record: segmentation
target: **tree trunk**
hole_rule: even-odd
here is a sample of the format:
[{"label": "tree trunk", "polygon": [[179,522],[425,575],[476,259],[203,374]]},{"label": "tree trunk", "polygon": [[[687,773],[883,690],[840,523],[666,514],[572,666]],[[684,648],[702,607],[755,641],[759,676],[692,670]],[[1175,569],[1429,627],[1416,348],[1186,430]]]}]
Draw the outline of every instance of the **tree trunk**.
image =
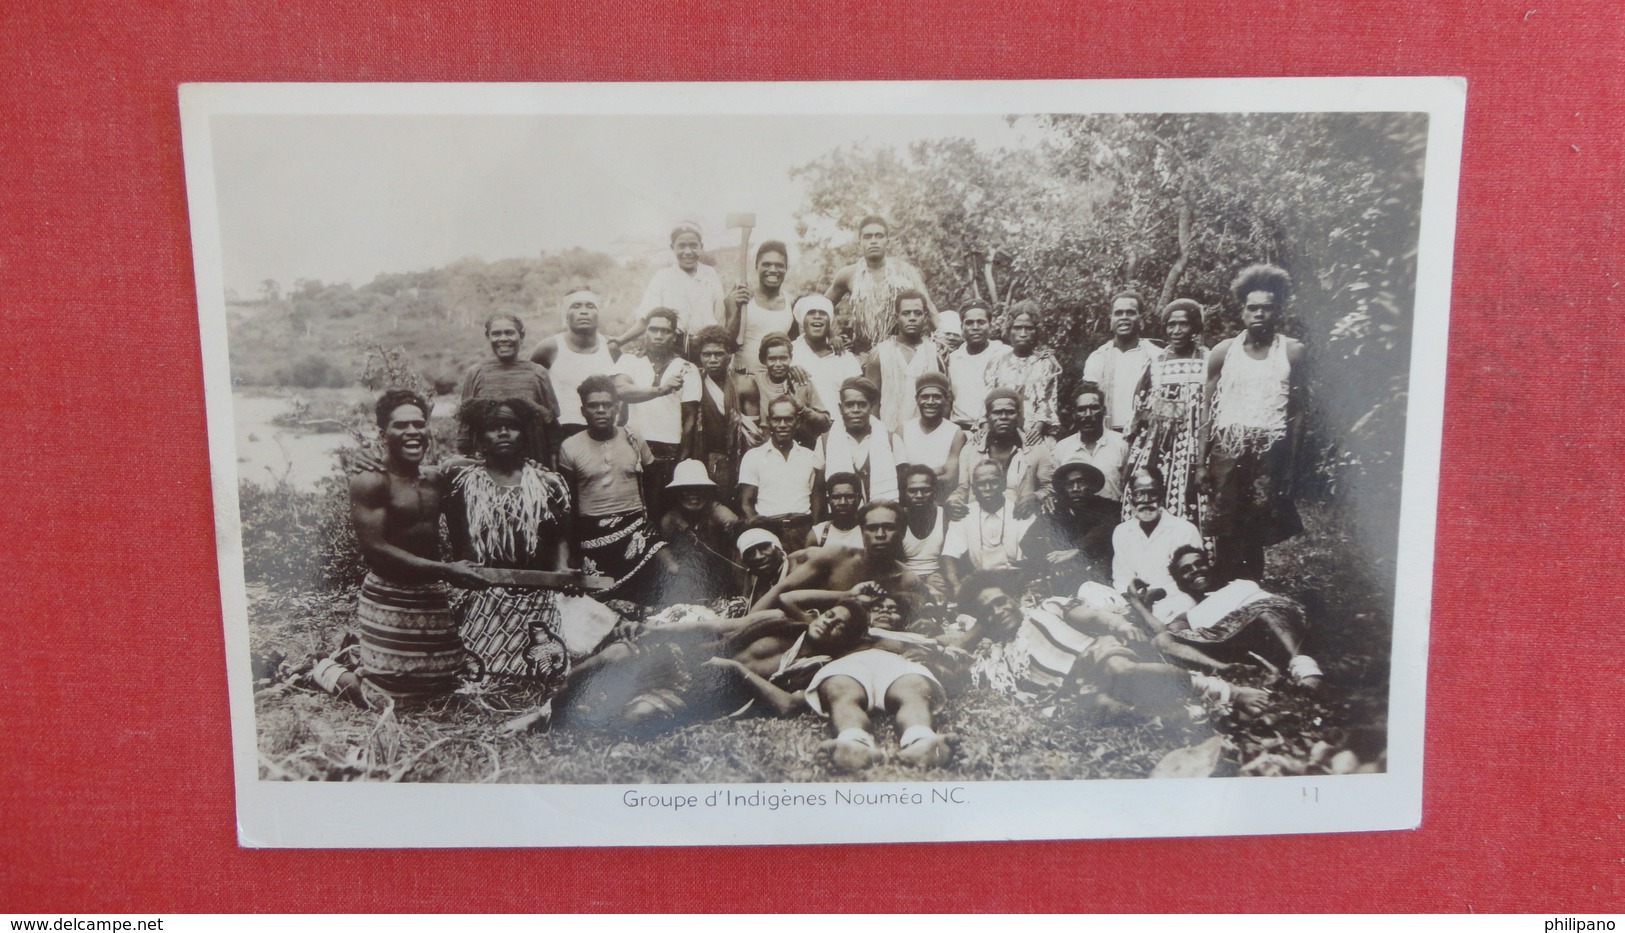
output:
[{"label": "tree trunk", "polygon": [[1185,269],[1189,259],[1191,240],[1192,213],[1189,199],[1183,192],[1178,199],[1178,237],[1179,253],[1164,279],[1157,306],[1151,310],[1158,313],[1172,301],[1177,284]]}]

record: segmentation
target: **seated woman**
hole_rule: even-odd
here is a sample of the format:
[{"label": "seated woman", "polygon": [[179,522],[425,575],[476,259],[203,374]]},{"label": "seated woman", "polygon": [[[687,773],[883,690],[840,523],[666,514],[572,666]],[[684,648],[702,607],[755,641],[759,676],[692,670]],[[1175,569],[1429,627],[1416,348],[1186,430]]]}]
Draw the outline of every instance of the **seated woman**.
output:
[{"label": "seated woman", "polygon": [[[441,472],[448,490],[447,520],[451,542],[456,558],[490,568],[567,572],[569,540],[563,525],[569,514],[569,491],[562,477],[526,457],[538,419],[536,408],[524,399],[473,398],[463,404],[458,414],[474,445],[476,458],[451,460]],[[523,685],[533,703],[542,704],[563,685],[570,672],[571,658],[564,641],[556,591],[537,587],[495,586],[473,592],[461,609],[460,636],[483,677]]]},{"label": "seated woman", "polygon": [[1307,690],[1318,689],[1324,676],[1316,661],[1302,652],[1308,626],[1304,607],[1293,599],[1264,591],[1256,582],[1244,580],[1222,581],[1203,548],[1185,546],[1175,550],[1168,569],[1177,587],[1197,603],[1162,626],[1137,598],[1132,600],[1156,635],[1152,643],[1170,659],[1187,667],[1222,672],[1259,663],[1285,670],[1291,682]]}]

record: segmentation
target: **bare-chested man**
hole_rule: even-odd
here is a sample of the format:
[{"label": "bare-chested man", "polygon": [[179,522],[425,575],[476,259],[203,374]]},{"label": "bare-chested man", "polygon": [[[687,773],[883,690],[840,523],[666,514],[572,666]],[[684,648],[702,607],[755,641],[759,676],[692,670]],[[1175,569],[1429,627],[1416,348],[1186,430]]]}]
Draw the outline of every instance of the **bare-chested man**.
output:
[{"label": "bare-chested man", "polygon": [[488,581],[472,563],[440,561],[440,518],[443,506],[437,470],[421,465],[428,446],[428,403],[416,393],[398,389],[383,393],[374,410],[383,436],[384,470],[358,472],[349,478],[351,520],[369,572],[362,586],[358,610],[360,670],[361,679],[392,697],[424,699],[448,693],[455,687],[464,655],[444,584],[476,589],[487,587]]},{"label": "bare-chested man", "polygon": [[866,589],[871,595],[892,594],[920,600],[927,595],[923,581],[907,567],[902,558],[904,528],[902,507],[894,501],[878,500],[867,504],[860,514],[863,548],[826,547],[812,551],[805,561],[794,566],[787,576],[761,598],[754,606],[755,610],[784,607],[783,598],[787,593],[797,593],[801,604],[816,608],[832,605],[860,584],[871,584]]},{"label": "bare-chested man", "polygon": [[870,215],[859,221],[858,239],[863,258],[837,271],[825,296],[838,308],[843,298],[848,298],[856,350],[867,351],[893,335],[897,326],[896,296],[901,292],[912,289],[921,294],[932,321],[936,318],[936,308],[917,269],[905,261],[888,255],[890,225],[880,216]]}]

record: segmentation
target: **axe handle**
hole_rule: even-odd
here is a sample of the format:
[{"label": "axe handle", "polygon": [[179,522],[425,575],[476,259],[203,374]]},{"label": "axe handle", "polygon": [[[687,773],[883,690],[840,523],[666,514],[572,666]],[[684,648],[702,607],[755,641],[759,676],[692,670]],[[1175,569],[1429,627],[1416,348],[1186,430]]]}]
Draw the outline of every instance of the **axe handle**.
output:
[{"label": "axe handle", "polygon": [[741,246],[739,263],[740,281],[748,284],[748,270],[749,266],[748,247],[751,234],[753,228],[747,225],[741,227]]}]

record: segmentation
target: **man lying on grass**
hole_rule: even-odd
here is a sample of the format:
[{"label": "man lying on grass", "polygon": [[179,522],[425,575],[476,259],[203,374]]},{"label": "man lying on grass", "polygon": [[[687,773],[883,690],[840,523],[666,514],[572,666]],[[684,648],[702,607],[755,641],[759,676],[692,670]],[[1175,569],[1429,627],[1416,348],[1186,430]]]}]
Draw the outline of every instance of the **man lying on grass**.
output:
[{"label": "man lying on grass", "polygon": [[1318,690],[1324,675],[1314,659],[1301,652],[1308,628],[1303,606],[1290,598],[1265,591],[1253,580],[1222,580],[1203,549],[1188,545],[1174,551],[1168,570],[1177,587],[1195,603],[1164,625],[1137,600],[1131,600],[1155,635],[1151,642],[1169,659],[1184,666],[1222,674],[1237,668],[1261,665],[1277,672],[1284,667],[1292,683],[1306,690]]},{"label": "man lying on grass", "polygon": [[1120,614],[1097,609],[1080,599],[1050,599],[1033,609],[1020,605],[1020,583],[1005,571],[980,571],[969,576],[959,591],[959,608],[975,620],[969,630],[942,635],[938,641],[975,652],[974,679],[999,692],[1027,699],[1077,697],[1082,708],[1106,719],[1159,717],[1176,722],[1190,719],[1187,707],[1195,694],[1221,705],[1232,704],[1248,712],[1260,712],[1269,694],[1264,690],[1231,684],[1211,675],[1189,673],[1155,656],[1144,634],[1125,624]]},{"label": "man lying on grass", "polygon": [[881,592],[912,598],[922,598],[926,595],[924,585],[918,576],[910,571],[903,560],[904,514],[901,506],[894,501],[876,500],[868,503],[859,513],[863,548],[833,546],[815,549],[793,562],[788,575],[752,605],[755,610],[785,608],[785,594],[805,591],[813,593],[816,605],[827,606],[860,583],[875,582]]}]

